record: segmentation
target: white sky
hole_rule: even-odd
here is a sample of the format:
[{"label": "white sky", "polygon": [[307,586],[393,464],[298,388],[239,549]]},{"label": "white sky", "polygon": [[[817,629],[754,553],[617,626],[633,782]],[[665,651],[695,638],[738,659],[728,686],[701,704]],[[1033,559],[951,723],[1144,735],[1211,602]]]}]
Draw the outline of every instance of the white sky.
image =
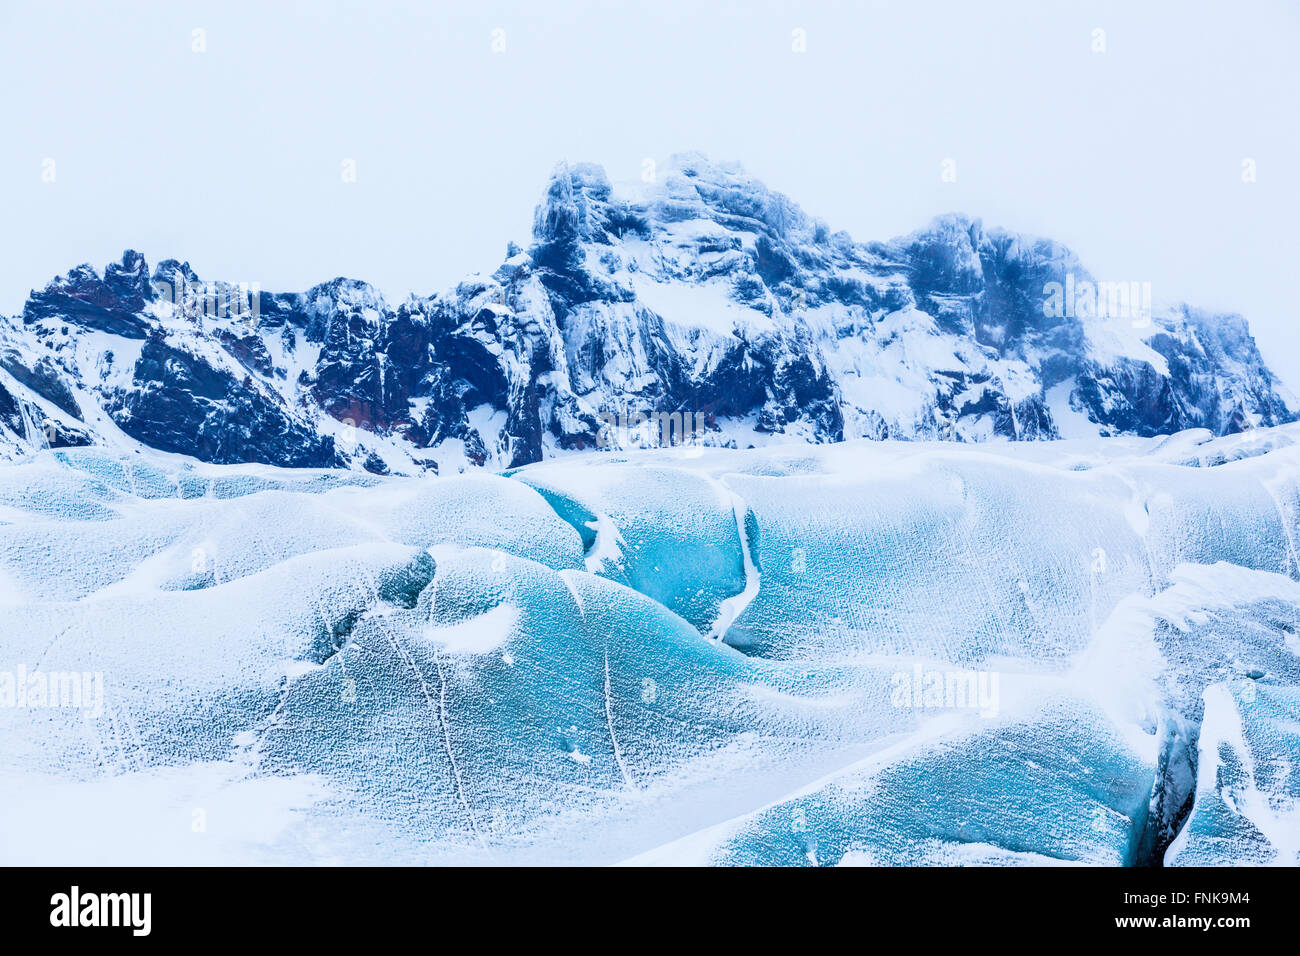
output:
[{"label": "white sky", "polygon": [[[865,241],[907,232],[948,210],[1065,241],[1100,279],[1152,282],[1154,297],[1241,311],[1249,318],[1269,362],[1300,392],[1300,333],[1296,332],[1300,250],[1300,4],[1284,0],[1101,2],[761,2],[547,3],[0,2],[0,313],[19,312],[28,290],[84,260],[100,267],[133,246],[150,259],[188,258],[201,276],[298,291],[341,273],[370,281],[393,297],[436,291],[500,263],[508,240],[527,242],[533,210],[553,165],[562,159],[603,163],[612,179],[636,179],[643,159],[696,148],[717,159],[734,159],[817,216]],[[342,159],[357,160],[358,182],[341,183]],[[957,161],[957,183],[939,181],[944,158]],[[806,30],[807,53],[791,52],[793,29]],[[1258,182],[1242,183],[1242,159],[1257,163]],[[1106,53],[1091,52],[1093,29],[1105,29]],[[207,51],[192,52],[193,29],[206,29]],[[493,29],[505,30],[506,52],[492,52]],[[55,159],[55,183],[41,182],[45,159]]]}]

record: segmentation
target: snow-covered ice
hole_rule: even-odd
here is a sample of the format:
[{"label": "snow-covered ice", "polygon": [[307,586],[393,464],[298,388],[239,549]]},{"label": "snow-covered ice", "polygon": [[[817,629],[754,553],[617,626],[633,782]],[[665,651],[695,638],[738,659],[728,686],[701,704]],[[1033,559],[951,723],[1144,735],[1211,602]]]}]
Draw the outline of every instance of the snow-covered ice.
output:
[{"label": "snow-covered ice", "polygon": [[39,452],[0,470],[0,862],[111,863],[1086,864],[1295,864],[1300,846],[1300,558],[1300,425],[1217,438],[1202,430],[1174,436],[974,445],[892,442],[587,453],[498,473],[416,478],[250,465],[223,466],[101,447]]}]

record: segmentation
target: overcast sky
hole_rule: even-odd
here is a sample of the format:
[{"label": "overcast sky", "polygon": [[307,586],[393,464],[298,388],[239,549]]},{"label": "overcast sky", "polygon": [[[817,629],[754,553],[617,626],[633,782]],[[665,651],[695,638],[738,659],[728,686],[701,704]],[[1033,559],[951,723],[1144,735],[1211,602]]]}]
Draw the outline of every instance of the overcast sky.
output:
[{"label": "overcast sky", "polygon": [[[1190,2],[762,2],[547,3],[33,2],[1,0],[0,16],[0,222],[3,226],[0,313],[17,313],[29,289],[85,260],[101,267],[127,249],[190,260],[200,275],[297,291],[340,273],[372,281],[391,296],[433,292],[500,263],[508,240],[527,241],[532,210],[558,160],[600,162],[613,180],[637,178],[643,160],[693,148],[741,164],[808,210],[863,241],[907,232],[948,210],[1065,241],[1100,279],[1151,282],[1156,300],[1182,299],[1247,315],[1270,362],[1300,392],[1300,335],[1296,332],[1300,253],[1300,4],[1287,0],[1211,4]],[[943,160],[955,160],[956,182],[941,181]],[[356,183],[341,181],[346,158],[356,162]],[[1253,160],[1257,182],[1242,182],[1246,159]]]}]

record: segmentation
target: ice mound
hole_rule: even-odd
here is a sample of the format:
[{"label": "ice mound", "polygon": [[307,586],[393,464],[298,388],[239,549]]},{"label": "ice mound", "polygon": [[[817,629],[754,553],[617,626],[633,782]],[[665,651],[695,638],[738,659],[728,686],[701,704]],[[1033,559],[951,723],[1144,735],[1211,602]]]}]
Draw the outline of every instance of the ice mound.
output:
[{"label": "ice mound", "polygon": [[[498,474],[413,478],[195,463],[182,458],[68,449],[0,468],[0,861],[88,862],[922,864],[1295,863],[1300,667],[1300,449],[1289,426],[1251,436],[966,446],[893,442],[592,455]],[[64,827],[48,844],[31,835]]]},{"label": "ice mound", "polygon": [[1300,775],[1296,774],[1300,754],[1300,690],[1246,680],[1228,684],[1216,684],[1205,690],[1195,800],[1189,820],[1165,857],[1167,864],[1182,866],[1267,865],[1295,866],[1300,863]]},{"label": "ice mound", "polygon": [[[915,865],[920,862],[959,862],[963,847],[983,847],[1030,864],[1044,858],[1065,862],[1114,865],[1133,864],[1146,812],[1153,766],[1137,758],[1109,728],[1104,717],[1079,702],[1066,699],[1025,720],[950,739],[907,741],[868,757],[758,811],[686,840],[677,848],[695,855],[695,862],[734,865],[817,865],[832,864]],[[681,862],[676,852],[658,851],[640,862]]]},{"label": "ice mound", "polygon": [[632,465],[574,465],[542,464],[516,473],[519,480],[537,489],[580,534],[586,547],[586,568],[636,589],[684,617],[705,633],[720,637],[734,612],[727,602],[730,596],[744,593],[747,585],[747,554],[750,544],[745,526],[745,509],[723,482],[682,469]]},{"label": "ice mound", "polygon": [[65,602],[33,601],[6,608],[1,670],[12,672],[103,675],[98,703],[79,707],[0,707],[0,720],[8,729],[0,738],[0,753],[31,766],[85,776],[230,755],[234,737],[273,711],[285,687],[328,660],[346,643],[358,620],[394,604],[410,604],[433,576],[434,562],[427,553],[393,544],[365,545],[296,556],[256,574],[208,589],[101,597]]}]

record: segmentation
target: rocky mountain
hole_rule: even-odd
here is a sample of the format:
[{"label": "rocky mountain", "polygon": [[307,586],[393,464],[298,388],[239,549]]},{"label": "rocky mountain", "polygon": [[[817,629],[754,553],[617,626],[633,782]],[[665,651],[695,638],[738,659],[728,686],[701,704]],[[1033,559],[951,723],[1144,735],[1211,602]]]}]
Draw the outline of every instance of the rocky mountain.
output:
[{"label": "rocky mountain", "polygon": [[[1128,434],[1151,436],[1199,426],[1221,435],[1296,420],[1300,405],[1269,372],[1241,316],[1155,305],[1142,283],[1098,281],[1057,242],[995,230],[962,216],[943,216],[916,233],[884,242],[856,243],[732,166],[685,154],[656,182],[615,189],[597,165],[562,165],[554,172],[536,212],[531,246],[513,246],[490,276],[473,276],[445,293],[392,304],[366,283],[340,277],[303,293],[275,293],[200,279],[188,264],[166,259],[153,269],[133,250],[100,272],[83,264],[31,294],[20,316],[0,321],[0,454],[13,458],[41,446],[140,444],[210,462],[355,467],[379,473],[522,465],[569,451],[677,439],[740,447],[793,438],[820,443],[858,437],[971,441]],[[683,415],[680,433],[658,424]]]}]

